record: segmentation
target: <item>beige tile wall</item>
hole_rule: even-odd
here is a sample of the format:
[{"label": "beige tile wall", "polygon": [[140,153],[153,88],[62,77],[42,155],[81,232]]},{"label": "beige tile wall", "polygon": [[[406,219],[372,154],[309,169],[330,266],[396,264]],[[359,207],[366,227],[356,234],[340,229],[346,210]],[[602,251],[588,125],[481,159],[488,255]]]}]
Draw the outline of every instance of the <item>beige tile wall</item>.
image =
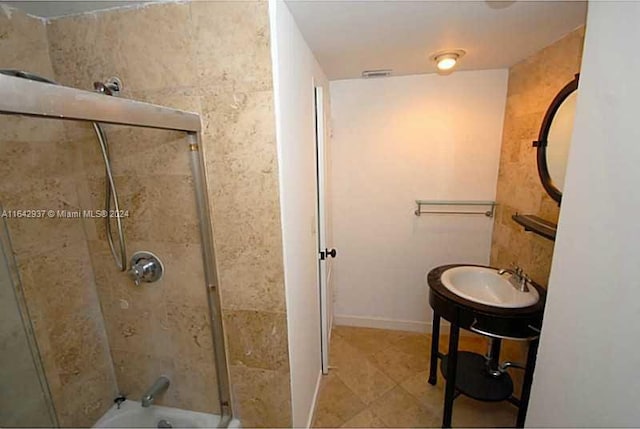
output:
[{"label": "beige tile wall", "polygon": [[[537,171],[536,150],[531,143],[537,139],[543,118],[549,105],[560,89],[573,79],[580,69],[584,31],[583,26],[510,68],[497,191],[497,208],[492,240],[491,266],[508,267],[515,262],[537,282],[546,288],[550,272],[554,243],[537,235],[527,232],[511,219],[514,213],[533,214],[557,224],[560,208],[548,195],[542,186]],[[526,358],[526,343],[504,341],[502,359],[524,362]],[[522,371],[510,371],[514,379],[516,392],[520,392],[522,381]]]},{"label": "beige tile wall", "polygon": [[[116,75],[124,80],[125,96],[202,113],[204,145],[224,320],[226,331],[235,412],[246,426],[287,426],[291,424],[290,388],[278,184],[267,3],[263,2],[204,2],[157,4],[138,9],[114,10],[53,20],[47,30],[55,75],[63,84],[90,89],[93,81]],[[88,221],[86,226],[119,386],[126,393],[138,395],[153,377],[164,371],[173,374],[174,382],[164,403],[213,412],[213,370],[206,359],[211,356],[206,306],[195,221],[193,193],[186,163],[186,144],[179,137],[164,133],[109,129],[120,196],[132,213],[125,226],[131,251],[141,248],[157,252],[165,261],[168,278],[151,288],[133,289],[128,281],[112,270],[101,224]],[[79,193],[91,207],[101,204],[102,170],[93,137],[85,131],[74,134],[74,141],[84,143],[82,154],[88,185]]]},{"label": "beige tile wall", "polygon": [[[93,280],[94,276],[82,223],[74,219],[8,219],[8,225],[27,303],[59,422],[63,426],[90,426],[110,406],[117,389],[98,298]],[[75,146],[66,141],[65,127],[59,122],[35,118],[0,117],[0,200],[6,209],[33,209],[76,210],[79,205],[75,184],[78,167]],[[45,23],[17,11],[2,8],[0,12],[0,68],[23,69],[52,78],[53,72],[49,58]]]},{"label": "beige tile wall", "polygon": [[532,142],[536,140],[545,112],[555,96],[580,70],[584,32],[583,26],[521,62],[510,68],[499,173],[496,198],[498,203],[492,242],[491,261],[492,266],[508,267],[513,263],[519,264],[537,282],[546,287],[549,275],[553,250],[553,242],[532,233],[527,233],[510,218],[517,212],[537,215],[546,220],[557,222],[560,208],[546,193],[538,177],[536,159],[536,148],[532,147]]}]

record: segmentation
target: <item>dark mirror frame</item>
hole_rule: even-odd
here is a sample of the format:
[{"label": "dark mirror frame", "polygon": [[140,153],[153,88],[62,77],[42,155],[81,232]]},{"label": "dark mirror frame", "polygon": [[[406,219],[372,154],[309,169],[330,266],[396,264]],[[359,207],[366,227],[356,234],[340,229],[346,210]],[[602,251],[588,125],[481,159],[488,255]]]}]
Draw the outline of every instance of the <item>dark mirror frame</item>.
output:
[{"label": "dark mirror frame", "polygon": [[550,176],[548,169],[546,149],[548,142],[548,135],[556,113],[566,98],[578,89],[579,78],[579,74],[576,74],[573,80],[563,87],[553,100],[550,105],[544,117],[537,140],[533,142],[533,146],[537,148],[537,166],[540,179],[544,188],[551,198],[559,204],[561,203],[562,193],[554,184]]}]

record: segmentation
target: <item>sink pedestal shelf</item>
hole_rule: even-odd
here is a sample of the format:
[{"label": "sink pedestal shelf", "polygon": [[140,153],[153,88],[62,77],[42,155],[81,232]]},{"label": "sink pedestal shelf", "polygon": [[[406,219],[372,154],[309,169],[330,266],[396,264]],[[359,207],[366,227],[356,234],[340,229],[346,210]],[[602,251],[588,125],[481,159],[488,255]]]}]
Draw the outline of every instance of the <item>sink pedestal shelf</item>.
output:
[{"label": "sink pedestal shelf", "polygon": [[[440,280],[444,271],[461,265],[449,265],[436,268],[430,272],[427,277],[429,288],[429,302],[434,312],[432,330],[429,382],[433,386],[437,383],[438,359],[442,360],[442,372],[446,380],[442,428],[451,427],[454,400],[460,393],[478,400],[489,401],[508,400],[519,408],[516,427],[524,427],[538,345],[538,335],[541,325],[546,294],[543,288],[533,282],[530,287],[535,287],[540,297],[538,302],[528,307],[518,308],[504,308],[489,306],[464,299],[448,290]],[[487,372],[484,357],[478,354],[458,350],[460,329],[465,329],[475,333],[499,340],[505,339],[527,341],[529,344],[522,391],[519,399],[513,396],[513,382],[507,373],[497,378],[491,377]],[[441,318],[450,322],[448,355],[441,355],[438,348]]]},{"label": "sink pedestal shelf", "polygon": [[[513,395],[513,383],[510,375],[506,372],[497,377],[491,376],[486,370],[486,361],[485,357],[479,354],[465,351],[459,351],[455,380],[455,387],[458,392],[477,400],[495,402],[507,400]],[[448,356],[441,357],[441,371],[443,376],[447,379],[447,372]]]}]

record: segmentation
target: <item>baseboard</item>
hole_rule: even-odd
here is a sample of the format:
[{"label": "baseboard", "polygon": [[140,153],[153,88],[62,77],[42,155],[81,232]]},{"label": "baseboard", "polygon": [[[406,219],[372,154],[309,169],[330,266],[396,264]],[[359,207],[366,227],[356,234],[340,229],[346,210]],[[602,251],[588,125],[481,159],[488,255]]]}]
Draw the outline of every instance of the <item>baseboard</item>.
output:
[{"label": "baseboard", "polygon": [[312,404],[307,421],[306,428],[310,428],[312,424],[317,402],[320,387],[322,379],[322,371],[320,371],[318,376],[314,394],[313,397]]},{"label": "baseboard", "polygon": [[334,315],[334,323],[338,326],[348,326],[363,327],[383,329],[426,333],[431,331],[431,323],[418,321],[396,320],[379,318],[343,315]]},{"label": "baseboard", "polygon": [[[432,329],[432,322],[400,320],[380,318],[344,315],[334,315],[334,325],[339,326],[348,326],[382,329],[404,331],[422,333],[431,333]],[[441,326],[441,333],[448,334],[449,330],[449,323],[443,320]],[[464,335],[471,334],[461,329],[460,334]]]}]

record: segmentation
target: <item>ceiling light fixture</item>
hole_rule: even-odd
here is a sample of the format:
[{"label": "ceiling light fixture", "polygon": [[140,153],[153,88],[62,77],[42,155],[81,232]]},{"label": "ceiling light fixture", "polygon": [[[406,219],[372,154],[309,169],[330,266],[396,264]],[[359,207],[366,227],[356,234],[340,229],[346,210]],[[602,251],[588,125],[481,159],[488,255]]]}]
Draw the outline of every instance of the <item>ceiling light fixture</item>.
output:
[{"label": "ceiling light fixture", "polygon": [[451,72],[456,65],[459,60],[465,55],[465,51],[461,50],[453,50],[449,51],[442,51],[435,54],[431,57],[433,61],[435,61],[437,67],[440,72]]},{"label": "ceiling light fixture", "polygon": [[448,70],[452,68],[456,65],[458,59],[458,55],[454,54],[446,54],[441,56],[436,59],[438,69],[443,70]]}]

